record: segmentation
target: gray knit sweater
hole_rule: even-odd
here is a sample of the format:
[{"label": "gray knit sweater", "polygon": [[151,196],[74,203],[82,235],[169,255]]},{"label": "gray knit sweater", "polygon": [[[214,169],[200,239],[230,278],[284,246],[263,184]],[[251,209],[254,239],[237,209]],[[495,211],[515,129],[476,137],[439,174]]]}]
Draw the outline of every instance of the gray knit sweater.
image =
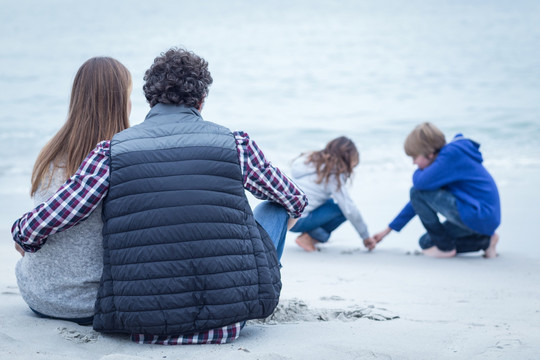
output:
[{"label": "gray knit sweater", "polygon": [[[81,318],[94,316],[94,306],[102,270],[102,235],[101,206],[100,204],[87,220],[68,230],[50,236],[42,248],[35,253],[26,253],[24,257],[19,260],[16,266],[16,276],[21,295],[25,301],[32,309],[49,316],[65,318]],[[34,199],[36,205],[48,199],[64,182],[62,171],[57,169],[49,187],[44,189],[40,188],[35,194]]]}]

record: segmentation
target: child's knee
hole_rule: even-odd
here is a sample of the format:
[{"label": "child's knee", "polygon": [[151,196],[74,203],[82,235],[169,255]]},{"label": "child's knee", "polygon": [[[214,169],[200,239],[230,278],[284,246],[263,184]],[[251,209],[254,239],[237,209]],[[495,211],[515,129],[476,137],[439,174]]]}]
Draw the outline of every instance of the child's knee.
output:
[{"label": "child's knee", "polygon": [[427,192],[419,190],[414,187],[411,187],[410,192],[410,200],[412,203],[416,203],[420,201],[425,201],[424,198],[426,197],[422,196]]},{"label": "child's knee", "polygon": [[419,245],[422,250],[427,249],[432,247],[436,245],[435,244],[428,233],[426,233],[420,237],[419,241]]}]

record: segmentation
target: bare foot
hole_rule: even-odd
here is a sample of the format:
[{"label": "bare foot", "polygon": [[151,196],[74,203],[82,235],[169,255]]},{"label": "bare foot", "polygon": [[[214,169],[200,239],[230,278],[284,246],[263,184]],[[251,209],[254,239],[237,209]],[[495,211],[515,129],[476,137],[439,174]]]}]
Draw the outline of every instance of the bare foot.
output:
[{"label": "bare foot", "polygon": [[425,255],[432,257],[441,258],[448,258],[453,257],[457,254],[455,249],[450,251],[443,251],[434,246],[431,247],[422,251]]},{"label": "bare foot", "polygon": [[316,251],[316,250],[315,246],[316,240],[311,237],[308,233],[303,233],[295,239],[296,243],[307,252],[311,252]]},{"label": "bare foot", "polygon": [[494,258],[497,256],[496,249],[497,244],[499,240],[499,235],[495,233],[491,238],[489,247],[485,250],[485,254],[483,256],[486,258]]}]

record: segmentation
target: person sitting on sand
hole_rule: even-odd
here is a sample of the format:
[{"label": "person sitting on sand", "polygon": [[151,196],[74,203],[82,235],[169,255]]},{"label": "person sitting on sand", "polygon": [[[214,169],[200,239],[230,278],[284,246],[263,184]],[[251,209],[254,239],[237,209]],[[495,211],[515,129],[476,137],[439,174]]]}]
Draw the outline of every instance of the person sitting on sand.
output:
[{"label": "person sitting on sand", "polygon": [[[31,193],[36,205],[50,198],[61,185],[75,173],[86,156],[100,141],[109,140],[117,133],[129,127],[129,116],[131,109],[130,97],[132,84],[131,74],[126,67],[116,60],[108,57],[95,57],[86,61],[79,69],[74,78],[68,114],[65,124],[42,149],[34,165],[31,180]],[[101,206],[97,206],[92,214],[81,225],[56,234],[51,233],[40,252],[25,253],[17,242],[15,247],[23,256],[17,263],[15,272],[19,289],[24,300],[33,311],[40,316],[71,321],[84,325],[92,324],[94,313],[94,307],[103,265]],[[52,223],[55,219],[56,213],[52,212],[48,216]]]},{"label": "person sitting on sand", "polygon": [[[411,157],[418,168],[413,175],[413,186],[410,191],[410,201],[390,224],[386,229],[374,235],[373,241],[367,246],[371,249],[393,230],[399,231],[417,214],[427,232],[418,241],[425,255],[436,257],[452,257],[459,253],[473,252],[484,250],[486,259],[496,257],[496,247],[499,237],[495,232],[500,223],[501,215],[498,189],[492,177],[482,164],[483,158],[479,148],[479,144],[458,133],[448,145],[443,133],[433,124],[427,122],[419,125],[407,136],[404,145],[405,153]],[[439,214],[446,218],[444,222],[439,221]]]},{"label": "person sitting on sand", "polygon": [[[271,165],[255,142],[244,132],[231,130],[203,119],[200,112],[213,80],[205,60],[192,52],[182,49],[172,48],[156,58],[145,74],[143,90],[151,108],[143,123],[116,134],[111,141],[102,141],[92,150],[76,173],[51,198],[17,220],[12,227],[12,237],[25,251],[34,252],[45,246],[48,235],[76,226],[101,205],[103,209],[103,272],[97,294],[93,324],[95,330],[108,333],[128,333],[138,343],[169,344],[227,343],[236,339],[246,320],[270,316],[277,305],[281,289],[279,262],[287,230],[301,214],[307,202],[305,194],[277,168]],[[252,211],[244,190],[265,201]]]},{"label": "person sitting on sand", "polygon": [[309,252],[315,251],[317,244],[326,243],[329,239],[332,232],[345,221],[349,220],[363,240],[365,245],[373,242],[361,214],[348,193],[346,185],[353,173],[354,168],[359,164],[359,153],[353,141],[346,137],[342,136],[332,140],[321,150],[299,155],[293,162],[291,172],[292,178],[299,187],[303,189],[309,199],[309,203],[301,217],[290,231],[302,233],[295,241],[300,247]]}]

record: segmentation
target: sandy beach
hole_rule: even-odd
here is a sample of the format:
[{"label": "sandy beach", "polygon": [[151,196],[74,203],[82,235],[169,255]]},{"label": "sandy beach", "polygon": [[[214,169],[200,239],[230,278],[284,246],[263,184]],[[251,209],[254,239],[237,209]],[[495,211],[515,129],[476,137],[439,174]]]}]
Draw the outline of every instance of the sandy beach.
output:
[{"label": "sandy beach", "polygon": [[[540,2],[500,0],[485,2],[430,0],[339,1],[312,0],[256,2],[211,0],[204,3],[165,0],[157,4],[133,0],[45,1],[2,2],[0,78],[0,202],[0,360],[41,359],[45,360],[226,359],[252,360],[303,359],[540,359],[540,241],[536,227],[540,206],[540,46]],[[104,335],[73,323],[37,318],[21,298],[15,278],[15,265],[20,255],[14,250],[9,228],[15,219],[33,207],[28,194],[32,167],[39,151],[61,126],[68,110],[69,93],[76,70],[90,56],[112,56],[126,65],[133,75],[131,125],[141,123],[150,109],[142,92],[144,74],[155,56],[173,46],[183,46],[207,58],[214,81],[202,114],[205,119],[248,132],[274,164],[287,172],[289,161],[302,152],[318,149],[330,139],[344,134],[355,140],[362,157],[350,191],[373,235],[384,228],[407,201],[414,167],[403,151],[403,140],[415,125],[428,120],[442,129],[449,140],[459,131],[481,143],[486,165],[499,186],[502,209],[498,258],[487,260],[477,253],[441,260],[418,255],[418,238],[424,231],[416,218],[399,234],[391,234],[372,252],[367,252],[351,225],[345,222],[318,253],[306,253],[294,243],[295,234],[289,234],[283,257],[281,302],[275,314],[265,321],[250,321],[236,342],[222,345],[166,346],[134,344],[125,336]]]},{"label": "sandy beach", "polygon": [[[527,228],[532,223],[540,195],[533,191],[536,172],[521,177],[520,186],[501,173],[496,172],[503,205],[503,223],[498,232],[501,236],[497,259],[484,259],[481,253],[473,253],[450,259],[434,259],[419,254],[417,239],[424,231],[416,218],[398,234],[392,233],[372,252],[367,252],[350,223],[345,223],[333,233],[330,242],[314,253],[306,253],[294,243],[295,234],[289,232],[283,257],[281,301],[275,314],[264,321],[250,321],[236,342],[222,345],[167,346],[134,344],[124,335],[104,335],[69,322],[41,319],[32,313],[20,296],[13,271],[20,255],[14,251],[8,224],[33,206],[28,196],[15,195],[4,199],[13,206],[2,208],[0,227],[0,319],[0,359],[98,359],[109,360],[160,359],[409,359],[539,359],[540,339],[538,332],[540,317],[540,257],[535,249],[535,235],[527,235]],[[351,194],[360,207],[372,233],[382,229],[406,199],[411,174],[363,168],[351,188]]]},{"label": "sandy beach", "polygon": [[530,359],[537,359],[540,353],[538,326],[540,318],[539,260],[511,252],[502,254],[497,259],[487,260],[476,254],[445,260],[434,259],[392,246],[391,241],[368,254],[359,243],[338,235],[332,243],[316,253],[306,253],[295,245],[291,236],[282,261],[283,289],[280,304],[275,314],[263,323],[252,321],[244,328],[239,339],[233,343],[221,345],[179,346],[137,345],[124,336],[103,335],[69,322],[41,319],[34,316],[19,295],[13,271],[18,255],[12,248],[7,229],[2,229],[3,239],[0,243],[0,264],[3,275],[0,279],[0,352],[2,359],[232,359]]}]

